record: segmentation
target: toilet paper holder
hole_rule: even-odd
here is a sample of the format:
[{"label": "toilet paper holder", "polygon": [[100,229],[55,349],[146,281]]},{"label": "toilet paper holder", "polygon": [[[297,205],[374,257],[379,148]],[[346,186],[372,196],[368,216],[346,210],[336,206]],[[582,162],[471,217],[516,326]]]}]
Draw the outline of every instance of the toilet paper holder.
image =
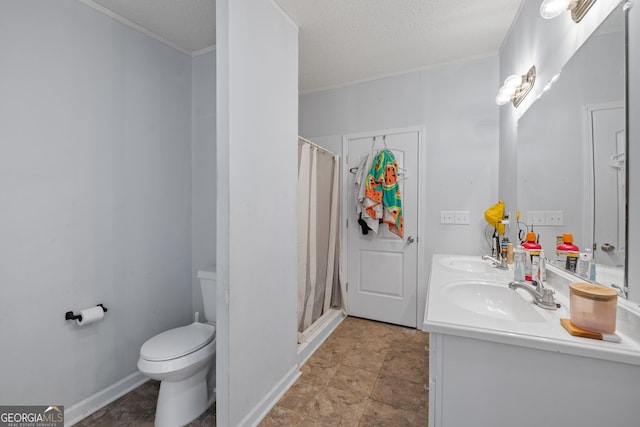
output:
[{"label": "toilet paper holder", "polygon": [[[73,311],[69,311],[65,313],[65,320],[77,320],[82,321],[82,315],[80,314],[74,315]],[[108,309],[107,308],[102,305],[104,304],[98,304],[95,306],[98,306],[102,308],[103,312],[107,313]]]}]

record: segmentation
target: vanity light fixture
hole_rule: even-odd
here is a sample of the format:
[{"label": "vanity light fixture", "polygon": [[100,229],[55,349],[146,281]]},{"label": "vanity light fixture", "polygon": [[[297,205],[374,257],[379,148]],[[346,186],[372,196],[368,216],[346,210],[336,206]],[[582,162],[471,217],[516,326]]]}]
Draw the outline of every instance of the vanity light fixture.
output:
[{"label": "vanity light fixture", "polygon": [[540,8],[540,13],[543,18],[550,19],[557,17],[566,10],[570,10],[572,19],[576,23],[580,22],[596,0],[544,0]]},{"label": "vanity light fixture", "polygon": [[514,107],[518,107],[530,91],[535,83],[536,69],[533,65],[525,75],[512,75],[506,78],[494,101],[499,105],[503,105],[509,102],[513,103]]}]

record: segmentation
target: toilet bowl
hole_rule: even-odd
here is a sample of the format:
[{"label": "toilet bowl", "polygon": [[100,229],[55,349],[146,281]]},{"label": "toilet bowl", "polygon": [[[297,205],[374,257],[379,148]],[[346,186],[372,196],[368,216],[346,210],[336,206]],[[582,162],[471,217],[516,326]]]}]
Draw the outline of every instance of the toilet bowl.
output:
[{"label": "toilet bowl", "polygon": [[[138,369],[148,377],[161,382],[156,408],[155,427],[175,427],[187,424],[202,414],[215,400],[215,357],[216,351],[215,328],[213,322],[205,323],[198,322],[196,313],[196,321],[189,325],[175,328],[161,333],[149,339],[142,345],[138,362]],[[205,308],[205,315],[209,319],[216,319],[209,306],[215,306],[215,284],[215,273],[199,271],[198,274],[203,292],[203,301]]]}]

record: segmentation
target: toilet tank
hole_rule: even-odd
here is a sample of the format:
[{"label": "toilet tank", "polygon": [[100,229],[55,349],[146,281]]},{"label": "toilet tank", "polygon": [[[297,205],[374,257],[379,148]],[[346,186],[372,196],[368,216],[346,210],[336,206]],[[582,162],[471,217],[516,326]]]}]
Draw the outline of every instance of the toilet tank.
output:
[{"label": "toilet tank", "polygon": [[200,270],[197,275],[200,282],[203,300],[204,311],[204,315],[207,322],[216,323],[216,307],[217,301],[216,294],[217,280],[215,271]]}]

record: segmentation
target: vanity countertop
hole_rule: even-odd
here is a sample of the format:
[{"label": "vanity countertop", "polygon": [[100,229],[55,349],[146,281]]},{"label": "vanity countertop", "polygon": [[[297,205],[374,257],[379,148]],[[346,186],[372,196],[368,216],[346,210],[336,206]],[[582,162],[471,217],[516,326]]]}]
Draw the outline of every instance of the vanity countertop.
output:
[{"label": "vanity countertop", "polygon": [[557,310],[546,310],[533,304],[531,296],[525,290],[510,290],[507,285],[513,278],[513,266],[508,270],[499,270],[488,260],[482,260],[481,256],[433,255],[423,327],[426,331],[527,347],[636,365],[640,365],[640,309],[626,300],[618,300],[616,334],[621,337],[621,343],[616,343],[572,336],[560,325],[560,318],[569,318],[569,297],[568,284],[576,278],[552,266],[548,267],[549,283],[544,284],[555,290],[555,300],[562,306]]}]

